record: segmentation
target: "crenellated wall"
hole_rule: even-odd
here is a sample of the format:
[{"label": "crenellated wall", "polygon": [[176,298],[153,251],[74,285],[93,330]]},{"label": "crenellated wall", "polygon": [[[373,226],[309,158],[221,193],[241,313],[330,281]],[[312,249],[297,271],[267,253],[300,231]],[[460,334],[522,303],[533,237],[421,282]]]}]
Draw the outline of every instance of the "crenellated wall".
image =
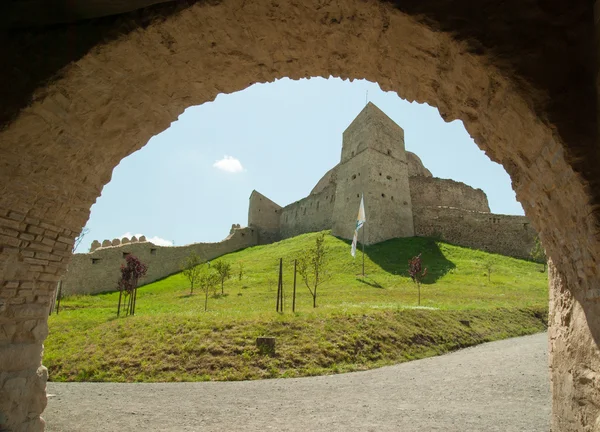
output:
[{"label": "crenellated wall", "polygon": [[524,259],[530,259],[530,251],[533,246],[536,233],[526,217],[522,216],[504,215],[471,211],[460,209],[444,207],[421,207],[414,209],[414,220],[415,234],[419,236],[435,237],[453,244]]},{"label": "crenellated wall", "polygon": [[147,284],[177,272],[181,270],[180,264],[193,250],[204,260],[210,260],[225,254],[258,244],[258,238],[257,231],[252,228],[234,228],[232,233],[223,241],[216,243],[196,243],[184,246],[159,246],[149,242],[139,242],[122,244],[115,246],[101,247],[90,253],[72,255],[72,259],[62,280],[62,291],[63,295],[80,294],[92,294],[115,290],[120,276],[120,266],[125,263],[126,254],[133,254],[148,266],[148,272],[141,282]]},{"label": "crenellated wall", "polygon": [[411,199],[413,207],[449,207],[481,212],[490,212],[487,197],[482,190],[473,188],[463,183],[448,179],[420,176],[412,176],[409,180]]}]

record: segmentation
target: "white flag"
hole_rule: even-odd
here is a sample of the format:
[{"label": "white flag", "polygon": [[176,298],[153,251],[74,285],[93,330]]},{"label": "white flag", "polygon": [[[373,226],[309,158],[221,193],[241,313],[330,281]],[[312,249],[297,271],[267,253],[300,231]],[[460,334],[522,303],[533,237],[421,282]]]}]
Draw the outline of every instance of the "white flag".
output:
[{"label": "white flag", "polygon": [[357,242],[358,236],[358,230],[363,226],[366,221],[366,216],[364,206],[364,196],[361,196],[361,200],[359,209],[357,219],[355,230],[353,237],[352,245],[351,250],[351,255],[354,257],[356,253]]}]

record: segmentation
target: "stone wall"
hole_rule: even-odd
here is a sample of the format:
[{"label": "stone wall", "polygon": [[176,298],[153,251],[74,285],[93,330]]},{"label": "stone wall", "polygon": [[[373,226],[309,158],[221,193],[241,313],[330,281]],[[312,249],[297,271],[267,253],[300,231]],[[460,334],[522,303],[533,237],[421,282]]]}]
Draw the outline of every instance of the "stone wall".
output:
[{"label": "stone wall", "polygon": [[249,198],[248,225],[257,230],[258,240],[259,244],[266,244],[271,243],[280,239],[280,219],[282,207],[258,192],[254,190]]},{"label": "stone wall", "polygon": [[450,207],[481,212],[490,212],[486,194],[480,189],[475,189],[463,183],[452,180],[432,177],[417,176],[409,178],[411,200],[414,207]]},{"label": "stone wall", "polygon": [[336,185],[331,183],[330,185],[321,189],[319,193],[312,194],[301,200],[284,207],[281,215],[280,224],[280,233],[282,238],[289,238],[303,233],[320,231],[332,228],[332,218],[335,201]]},{"label": "stone wall", "polygon": [[90,253],[74,255],[63,278],[62,292],[66,295],[77,294],[92,294],[115,290],[120,274],[120,266],[125,263],[125,256],[132,253],[148,266],[148,272],[141,282],[146,284],[180,271],[180,264],[193,250],[204,260],[209,260],[237,250],[256,245],[258,241],[257,231],[251,228],[233,229],[232,234],[222,241],[217,243],[197,243],[185,246],[159,246],[149,242],[126,243],[117,246],[101,247]]},{"label": "stone wall", "polygon": [[415,234],[419,236],[435,237],[454,244],[519,258],[530,259],[529,253],[533,245],[536,233],[526,217],[522,216],[502,215],[470,211],[444,207],[422,207],[414,209],[414,220]]}]

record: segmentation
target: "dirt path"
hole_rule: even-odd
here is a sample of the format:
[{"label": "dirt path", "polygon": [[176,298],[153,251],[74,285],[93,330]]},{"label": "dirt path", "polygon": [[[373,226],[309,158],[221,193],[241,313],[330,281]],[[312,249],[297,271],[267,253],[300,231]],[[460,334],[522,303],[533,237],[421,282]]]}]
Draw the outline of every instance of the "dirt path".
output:
[{"label": "dirt path", "polygon": [[131,384],[93,383],[48,383],[49,403],[44,415],[49,432],[66,431],[263,431],[429,431],[462,432],[473,431],[532,432],[549,430],[550,394],[547,367],[547,337],[545,333],[486,344],[446,355],[363,372],[321,377],[238,382]]}]

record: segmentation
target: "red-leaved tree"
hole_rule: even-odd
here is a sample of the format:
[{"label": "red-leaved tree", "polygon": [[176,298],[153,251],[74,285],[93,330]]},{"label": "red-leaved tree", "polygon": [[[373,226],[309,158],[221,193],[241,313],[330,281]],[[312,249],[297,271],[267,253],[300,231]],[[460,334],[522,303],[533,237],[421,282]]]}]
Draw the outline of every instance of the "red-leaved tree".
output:
[{"label": "red-leaved tree", "polygon": [[126,264],[122,265],[120,269],[121,273],[121,277],[117,284],[120,292],[117,316],[120,314],[122,299],[124,305],[127,304],[126,311],[126,315],[134,315],[136,303],[138,281],[146,274],[148,267],[136,257],[130,254],[126,256]]},{"label": "red-leaved tree", "polygon": [[420,305],[420,287],[422,279],[426,276],[427,272],[427,267],[422,271],[421,253],[408,261],[408,271],[410,276],[413,281],[417,286],[418,290],[418,305]]}]

